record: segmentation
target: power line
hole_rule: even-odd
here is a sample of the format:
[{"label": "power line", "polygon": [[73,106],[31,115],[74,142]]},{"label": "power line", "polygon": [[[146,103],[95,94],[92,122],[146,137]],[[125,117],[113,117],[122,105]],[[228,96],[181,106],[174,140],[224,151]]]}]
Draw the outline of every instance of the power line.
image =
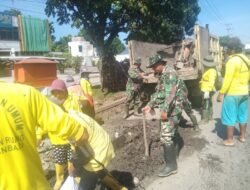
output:
[{"label": "power line", "polygon": [[[12,2],[12,3],[17,2],[26,2],[38,4],[43,4],[43,6],[46,2],[45,1],[31,0],[11,0]],[[6,0],[6,1],[10,1],[10,0]]]},{"label": "power line", "polygon": [[208,17],[212,17],[210,16],[214,17],[214,21],[219,25],[220,25],[220,26],[224,24],[216,17],[214,15],[211,11],[208,6],[203,3],[205,2],[200,1],[200,3],[201,3],[204,10],[207,10],[202,13],[205,13]]},{"label": "power line", "polygon": [[38,1],[26,0],[14,0],[18,2],[18,1],[21,2],[19,1],[32,3],[39,4],[43,4],[44,6],[45,2]]},{"label": "power line", "polygon": [[225,20],[225,19],[218,9],[217,8],[215,4],[214,5],[213,1],[209,0],[211,1],[209,1],[214,8],[218,15],[221,19],[222,20],[226,21]]},{"label": "power line", "polygon": [[208,1],[209,0],[205,0],[206,4],[208,5],[209,9],[211,12],[212,14],[213,12],[213,14],[218,21],[222,24],[223,24],[223,23],[222,19],[218,16],[217,12],[216,12]]},{"label": "power line", "polygon": [[32,12],[37,14],[41,14],[46,16],[46,14],[41,12],[31,10],[16,8],[14,7],[1,4],[0,5],[0,6],[5,7],[11,9],[15,9],[21,11],[22,12],[23,11],[27,12],[25,11],[29,12]]}]

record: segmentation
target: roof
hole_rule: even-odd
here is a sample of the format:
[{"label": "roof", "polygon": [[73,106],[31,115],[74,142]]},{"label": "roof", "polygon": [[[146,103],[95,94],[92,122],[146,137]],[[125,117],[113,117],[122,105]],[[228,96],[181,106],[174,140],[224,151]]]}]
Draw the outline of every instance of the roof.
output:
[{"label": "roof", "polygon": [[29,58],[31,59],[25,59],[17,62],[14,64],[35,64],[33,63],[38,64],[39,62],[39,64],[43,63],[44,64],[54,64],[59,63],[57,61],[53,61],[46,59],[41,59],[37,58],[39,59]]},{"label": "roof", "polygon": [[17,61],[21,60],[34,58],[35,59],[45,59],[52,60],[56,60],[61,61],[66,59],[64,58],[56,57],[52,57],[36,56],[14,56],[16,57],[10,56],[0,56],[0,60],[13,60]]}]

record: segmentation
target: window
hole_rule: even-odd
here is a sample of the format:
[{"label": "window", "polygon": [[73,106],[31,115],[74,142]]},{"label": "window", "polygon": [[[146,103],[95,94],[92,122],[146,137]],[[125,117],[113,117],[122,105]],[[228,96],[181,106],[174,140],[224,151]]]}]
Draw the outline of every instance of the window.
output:
[{"label": "window", "polygon": [[78,46],[79,52],[83,53],[82,52],[82,45],[80,45]]},{"label": "window", "polygon": [[18,28],[16,27],[12,27],[14,28],[0,28],[0,40],[9,40],[18,41],[19,39]]}]

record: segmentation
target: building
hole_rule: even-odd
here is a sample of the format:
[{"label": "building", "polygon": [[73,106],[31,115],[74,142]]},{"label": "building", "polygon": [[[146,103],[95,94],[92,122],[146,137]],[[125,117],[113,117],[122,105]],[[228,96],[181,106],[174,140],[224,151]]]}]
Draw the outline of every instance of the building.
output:
[{"label": "building", "polygon": [[20,15],[18,16],[13,16],[6,12],[0,12],[0,55],[10,55],[10,52],[15,52],[19,55],[32,53],[34,55],[35,52],[41,53],[50,51],[50,38],[48,21],[45,19],[41,19],[29,16]]},{"label": "building", "polygon": [[245,48],[243,49],[247,50],[250,50],[250,44],[245,44]]},{"label": "building", "polygon": [[95,56],[96,58],[96,51],[92,44],[84,39],[83,37],[72,37],[72,41],[70,42],[68,42],[69,50],[72,56],[76,57],[77,56],[82,57],[83,59],[83,65],[90,66],[92,66],[92,60]]},{"label": "building", "polygon": [[20,51],[20,44],[18,26],[18,21],[17,17],[16,17],[3,13],[0,12],[0,54],[3,54],[10,53],[11,48],[14,48],[15,51]]}]

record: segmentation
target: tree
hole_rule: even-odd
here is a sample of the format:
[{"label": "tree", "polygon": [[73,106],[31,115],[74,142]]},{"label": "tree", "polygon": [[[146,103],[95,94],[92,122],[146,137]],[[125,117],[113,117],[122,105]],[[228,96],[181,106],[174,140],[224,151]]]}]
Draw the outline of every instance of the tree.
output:
[{"label": "tree", "polygon": [[81,29],[84,28],[84,32],[90,39],[89,41],[95,46],[102,60],[102,66],[101,75],[105,74],[112,76],[112,73],[104,73],[113,71],[110,60],[114,60],[113,56],[114,51],[111,51],[112,43],[120,32],[129,32],[129,39],[134,39],[155,42],[170,43],[176,40],[182,39],[185,33],[190,35],[192,32],[192,28],[195,23],[198,14],[200,10],[198,5],[197,0],[146,0],[125,0],[121,1],[113,0],[61,0],[47,0],[45,11],[48,16],[57,16],[57,21],[61,24],[68,23],[72,21],[73,25]]},{"label": "tree", "polygon": [[12,15],[10,16],[15,16],[22,15],[21,11],[20,11],[16,9],[11,9],[9,10],[5,10],[4,13],[7,14]]},{"label": "tree", "polygon": [[[112,42],[110,46],[108,52],[109,50],[109,54],[114,55],[116,55],[120,53],[125,50],[125,46],[118,37],[115,37]],[[83,38],[87,41],[91,41],[91,36],[89,36],[86,30],[87,29],[81,29],[79,33],[78,32],[78,36],[80,36],[85,37]]]},{"label": "tree", "polygon": [[109,54],[116,55],[124,51],[126,47],[125,46],[117,36],[116,38],[114,38],[109,49]]},{"label": "tree", "polygon": [[59,39],[59,40],[54,43],[52,47],[52,51],[62,52],[66,52],[70,51],[68,49],[68,42],[71,41],[72,36],[70,35],[66,36],[64,36]]},{"label": "tree", "polygon": [[[178,41],[183,39],[184,35],[193,35],[193,27],[195,24],[198,15],[200,11],[197,0],[157,0],[159,1],[151,0],[146,1],[139,1],[137,11],[138,16],[135,17],[129,24],[129,34],[128,39],[133,39],[142,41],[153,42],[168,44]],[[134,0],[135,5],[138,1]]]},{"label": "tree", "polygon": [[233,51],[237,52],[241,51],[244,46],[241,42],[241,40],[237,37],[221,36],[219,39],[220,45],[224,47],[225,49],[226,47],[229,51]]},{"label": "tree", "polygon": [[56,37],[54,35],[55,31],[54,27],[53,22],[49,22],[48,25],[49,23],[49,30],[51,38],[52,43],[55,42]]}]

